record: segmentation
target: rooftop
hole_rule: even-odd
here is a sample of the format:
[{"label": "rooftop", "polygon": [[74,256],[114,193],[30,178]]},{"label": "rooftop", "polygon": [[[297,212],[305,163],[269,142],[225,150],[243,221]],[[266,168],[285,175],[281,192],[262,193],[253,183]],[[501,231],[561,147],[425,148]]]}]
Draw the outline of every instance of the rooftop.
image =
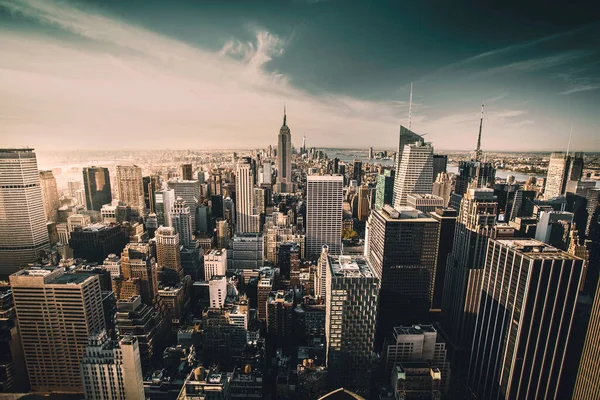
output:
[{"label": "rooftop", "polygon": [[506,239],[504,240],[496,240],[496,242],[513,250],[518,251],[530,257],[537,258],[551,258],[549,257],[565,259],[578,259],[578,257],[562,251],[545,243],[532,239]]},{"label": "rooftop", "polygon": [[356,278],[370,278],[375,276],[371,266],[368,263],[365,257],[361,256],[356,256],[343,255],[339,256],[333,256],[329,257],[330,267],[333,275],[337,277]]},{"label": "rooftop", "polygon": [[402,206],[395,208],[385,204],[381,210],[374,211],[379,213],[388,221],[400,221],[433,222],[437,222],[433,218],[422,212],[413,207],[407,206]]},{"label": "rooftop", "polygon": [[433,333],[437,332],[433,325],[414,325],[410,326],[404,326],[394,327],[394,336],[403,335],[417,335],[427,333]]}]

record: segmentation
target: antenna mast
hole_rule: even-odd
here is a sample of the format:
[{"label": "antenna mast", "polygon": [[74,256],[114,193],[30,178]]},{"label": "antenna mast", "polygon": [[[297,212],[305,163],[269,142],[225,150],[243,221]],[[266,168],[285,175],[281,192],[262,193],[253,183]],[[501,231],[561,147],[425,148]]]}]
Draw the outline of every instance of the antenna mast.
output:
[{"label": "antenna mast", "polygon": [[573,131],[573,125],[571,125],[571,127],[568,143],[566,154],[567,157],[569,155],[570,147],[571,140]]},{"label": "antenna mast", "polygon": [[481,140],[482,128],[483,120],[484,104],[482,104],[481,111],[480,124],[478,138],[477,145],[475,153],[475,161],[479,163],[481,156]]},{"label": "antenna mast", "polygon": [[409,112],[408,121],[408,125],[409,131],[411,128],[411,112],[412,106],[413,88],[413,82],[411,82],[411,86],[409,102]]}]

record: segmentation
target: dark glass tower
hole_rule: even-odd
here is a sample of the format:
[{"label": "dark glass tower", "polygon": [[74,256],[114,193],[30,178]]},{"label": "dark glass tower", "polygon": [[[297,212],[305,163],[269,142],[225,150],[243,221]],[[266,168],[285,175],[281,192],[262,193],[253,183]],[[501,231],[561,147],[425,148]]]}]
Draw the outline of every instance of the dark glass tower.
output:
[{"label": "dark glass tower", "polygon": [[92,167],[83,167],[83,177],[86,199],[86,206],[87,210],[100,211],[103,205],[111,203],[112,199],[109,172],[107,168],[90,166]]}]

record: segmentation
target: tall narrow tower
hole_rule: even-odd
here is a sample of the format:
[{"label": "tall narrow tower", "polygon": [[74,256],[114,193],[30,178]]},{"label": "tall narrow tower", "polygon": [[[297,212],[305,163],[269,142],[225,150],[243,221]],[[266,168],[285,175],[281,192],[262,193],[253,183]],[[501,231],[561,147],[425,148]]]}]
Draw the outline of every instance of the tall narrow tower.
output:
[{"label": "tall narrow tower", "polygon": [[280,193],[292,192],[293,188],[291,172],[291,155],[292,151],[291,140],[291,133],[286,121],[286,112],[284,107],[283,125],[281,126],[278,138],[277,163],[278,172],[276,190]]},{"label": "tall narrow tower", "polygon": [[137,210],[141,215],[144,211],[145,207],[143,183],[142,170],[138,165],[129,166],[117,165],[117,180],[119,199],[123,204]]},{"label": "tall narrow tower", "polygon": [[327,245],[331,254],[335,255],[339,255],[341,251],[341,241],[343,204],[343,178],[341,175],[327,176],[318,176],[314,175],[307,177],[307,218],[306,241],[306,250],[307,256],[316,256],[320,254],[324,245]]},{"label": "tall narrow tower", "polygon": [[236,172],[236,209],[237,219],[236,231],[240,233],[256,233],[260,232],[260,227],[259,216],[254,214],[254,172],[252,168],[250,157],[242,157],[237,165]]}]

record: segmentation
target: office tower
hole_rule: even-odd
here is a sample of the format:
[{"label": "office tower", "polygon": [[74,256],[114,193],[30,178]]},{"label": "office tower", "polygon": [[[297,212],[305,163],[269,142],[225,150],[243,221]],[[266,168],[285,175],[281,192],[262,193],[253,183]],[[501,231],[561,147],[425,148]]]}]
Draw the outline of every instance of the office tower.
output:
[{"label": "office tower", "polygon": [[331,254],[336,255],[340,254],[341,248],[342,215],[343,191],[343,177],[339,175],[330,176],[322,176],[312,175],[307,177],[307,206],[306,249],[307,257],[313,257],[319,254],[323,246],[327,245]]},{"label": "office tower", "polygon": [[394,180],[394,170],[386,170],[381,174],[377,175],[376,192],[376,203],[375,208],[380,209],[386,204],[392,204],[393,200]]},{"label": "office tower", "polygon": [[90,262],[95,262],[100,263],[110,254],[120,254],[127,243],[128,239],[126,232],[118,225],[114,224],[106,224],[96,223],[79,228],[75,228],[70,234],[69,245],[73,250],[74,257],[84,259]]},{"label": "office tower", "polygon": [[226,248],[229,246],[230,236],[230,230],[229,225],[226,220],[221,218],[216,221],[215,236],[216,248]]},{"label": "office tower", "polygon": [[180,247],[179,234],[171,227],[164,227],[160,226],[155,233],[156,249],[156,260],[159,268],[163,268],[167,270],[172,271],[183,277],[183,272],[181,264]]},{"label": "office tower", "polygon": [[361,180],[362,174],[362,164],[361,160],[355,159],[353,163],[353,179],[356,180],[358,186],[359,184],[359,187],[362,183],[362,178]]},{"label": "office tower", "polygon": [[109,338],[106,331],[93,334],[89,337],[85,355],[81,364],[81,374],[83,382],[85,400],[100,399],[145,399],[138,340],[134,337],[125,337],[119,341],[114,341]]},{"label": "office tower", "polygon": [[59,197],[57,187],[56,180],[51,170],[46,171],[39,171],[40,179],[40,185],[42,193],[45,216],[47,221],[57,221],[57,211],[60,206]]},{"label": "office tower", "polygon": [[428,319],[429,311],[432,304],[435,284],[436,266],[440,225],[435,219],[413,208],[403,207],[397,210],[388,205],[381,210],[374,210],[369,223],[368,246],[367,257],[374,270],[381,279],[381,286],[377,334],[378,347],[384,335],[389,334],[395,326],[414,324]]},{"label": "office tower", "polygon": [[432,194],[440,197],[444,199],[444,207],[448,207],[450,201],[450,197],[452,192],[452,183],[448,174],[446,173],[440,173],[437,177],[432,186]]},{"label": "office tower", "polygon": [[196,224],[196,209],[198,206],[201,198],[200,183],[196,180],[189,181],[175,180],[170,180],[168,183],[168,188],[173,189],[175,198],[182,198],[189,209],[191,218],[191,228],[193,233],[197,229]]},{"label": "office tower", "polygon": [[247,233],[249,234],[238,234],[240,233],[234,235],[230,242],[230,248],[227,253],[228,263],[228,269],[256,269],[264,267],[264,243],[263,236],[260,234]]},{"label": "office tower", "polygon": [[0,149],[0,275],[8,275],[20,269],[23,265],[34,262],[38,259],[40,251],[49,249],[49,240],[44,209],[43,197],[37,165],[36,156],[33,149]]},{"label": "office tower", "polygon": [[434,182],[440,173],[446,173],[447,171],[447,167],[448,157],[449,156],[445,155],[434,154],[433,157],[433,181],[434,179]]},{"label": "office tower", "polygon": [[155,192],[161,188],[160,175],[151,175],[142,178],[143,182],[144,197],[145,207],[147,209],[152,213],[156,213],[156,205]]},{"label": "office tower", "polygon": [[67,219],[67,230],[69,233],[73,232],[76,228],[84,228],[89,225],[90,225],[91,221],[90,217],[88,215],[80,214],[71,214]]},{"label": "office tower", "polygon": [[223,308],[227,294],[227,278],[223,275],[212,275],[208,281],[209,285],[210,307],[213,308]]},{"label": "office tower", "polygon": [[285,108],[284,109],[283,123],[278,136],[277,161],[277,178],[276,191],[279,193],[288,193],[293,191],[293,185],[291,167],[292,148],[291,139],[291,133],[289,127],[287,126]]},{"label": "office tower", "polygon": [[407,195],[407,206],[414,208],[424,213],[429,213],[435,211],[437,208],[444,207],[444,198],[431,194],[422,194],[412,193]]},{"label": "office tower", "polygon": [[571,155],[560,152],[552,152],[549,162],[544,193],[544,199],[551,199],[563,195],[567,192],[575,193],[579,182],[583,174],[583,153],[575,153]]},{"label": "office tower", "polygon": [[233,201],[230,197],[226,197],[223,201],[224,218],[226,219],[230,227],[234,227],[236,222],[236,217],[235,206]]},{"label": "office tower", "polygon": [[497,240],[493,239],[489,243],[480,293],[480,303],[474,335],[468,382],[469,390],[477,399],[555,399],[563,370],[568,367],[564,363],[569,335],[572,327],[579,286],[583,270],[583,260],[537,241],[528,239]]},{"label": "office tower", "polygon": [[188,164],[182,164],[180,167],[180,176],[181,180],[186,180],[190,181],[193,180],[193,173],[192,164],[186,163]]},{"label": "office tower", "polygon": [[100,283],[96,275],[65,273],[63,268],[37,268],[33,267],[19,271],[9,277],[21,335],[31,390],[37,392],[84,393],[80,372],[80,363],[84,357],[87,340],[91,333],[105,329]]},{"label": "office tower", "polygon": [[254,213],[255,210],[253,202],[254,198],[254,175],[251,166],[251,161],[249,157],[242,157],[237,165],[236,172],[236,211],[237,217],[236,232],[243,233],[256,233],[260,232],[259,221],[259,216]]},{"label": "office tower", "polygon": [[497,215],[497,204],[494,200],[493,189],[483,188],[470,189],[462,199],[456,223],[452,253],[448,257],[442,302],[441,325],[444,337],[449,349],[451,363],[454,377],[453,382],[462,387],[464,382],[464,376],[467,369],[475,322],[478,309],[482,276],[485,263],[486,251],[489,239],[494,233]]},{"label": "office tower", "polygon": [[87,210],[99,211],[103,205],[111,203],[112,199],[110,179],[108,168],[91,166],[91,167],[83,167],[83,181],[85,192],[86,203],[85,205]]},{"label": "office tower", "polygon": [[569,244],[569,234],[573,222],[574,214],[569,212],[551,211],[542,211],[540,214],[535,235],[535,239],[539,241],[560,249],[566,251]]},{"label": "office tower", "polygon": [[212,215],[210,209],[207,205],[199,205],[196,209],[196,230],[198,234],[206,235],[212,232]]},{"label": "office tower", "polygon": [[[77,192],[79,189],[83,189],[83,187],[82,182],[79,181],[69,180],[67,184],[68,184],[68,193],[70,198],[76,200],[77,198]],[[85,206],[85,200],[83,204],[77,203],[81,205]]]},{"label": "office tower", "polygon": [[438,313],[441,311],[444,288],[444,283],[446,275],[446,269],[448,258],[452,250],[454,239],[457,216],[456,209],[441,207],[428,214],[439,223],[440,228],[436,266],[435,273],[434,290],[431,311]]},{"label": "office tower", "polygon": [[375,339],[375,327],[380,286],[380,279],[367,261],[362,257],[338,256],[340,257],[328,257],[326,280],[326,326],[327,348],[326,356],[328,371],[328,375],[333,387],[344,387],[364,393],[368,392],[370,381]]},{"label": "office tower", "polygon": [[144,375],[153,372],[152,361],[163,349],[162,344],[164,338],[165,328],[165,321],[160,311],[153,307],[143,303],[140,296],[133,296],[131,298],[117,301],[116,326],[120,338],[134,337],[138,340],[140,358]]},{"label": "office tower", "polygon": [[442,392],[446,392],[450,374],[449,364],[446,359],[446,345],[441,336],[432,325],[424,325],[419,324],[410,326],[401,326],[393,328],[393,336],[385,339],[382,355],[385,371],[385,377],[389,375],[395,365],[399,364],[405,367],[411,367],[413,363],[422,363],[422,367],[430,374],[438,369],[441,376],[440,388]]},{"label": "office tower", "polygon": [[321,298],[325,303],[326,299],[326,292],[327,294],[326,285],[327,281],[326,280],[327,271],[329,264],[329,248],[326,244],[322,248],[320,256],[318,259],[314,277],[314,292],[316,298]]},{"label": "office tower", "polygon": [[102,262],[102,267],[109,272],[111,278],[113,278],[121,276],[121,261],[120,257],[115,254],[111,254]]},{"label": "office tower", "polygon": [[401,164],[405,148],[406,145],[413,144],[419,142],[423,142],[423,137],[400,125],[398,148],[397,148],[395,164],[397,165],[395,169],[396,173],[394,184],[393,196],[392,203],[394,206],[397,202],[396,198],[401,193],[401,188],[404,183],[398,180],[399,176],[399,172],[401,168]]},{"label": "office tower", "polygon": [[433,172],[433,148],[430,143],[420,142],[406,145],[402,154],[402,161],[399,166],[395,179],[394,198],[394,207],[406,206],[407,194],[414,193],[429,194],[432,192]]},{"label": "office tower", "polygon": [[158,290],[158,279],[157,266],[149,245],[144,243],[129,243],[122,252],[121,261],[122,280],[113,280],[113,290],[118,300],[125,300],[137,295],[141,296],[142,300],[145,304],[152,305]]},{"label": "office tower", "polygon": [[218,168],[214,168],[211,170],[210,177],[210,191],[213,196],[219,195],[223,195],[222,178],[222,173],[220,169]]},{"label": "office tower", "polygon": [[267,334],[271,342],[278,347],[282,347],[291,344],[293,337],[294,293],[293,289],[289,291],[279,290],[276,292],[272,292],[268,295],[266,309],[266,316]]},{"label": "office tower", "polygon": [[172,226],[179,235],[180,242],[185,248],[193,246],[193,238],[192,234],[193,230],[192,225],[192,219],[190,207],[188,207],[186,201],[179,197],[178,197],[172,207],[170,213],[170,217]]},{"label": "office tower", "polygon": [[[600,380],[598,376],[598,371],[600,367],[600,289],[597,289],[595,295],[584,345],[576,379],[575,387],[572,400],[583,400],[600,398]],[[598,279],[598,286],[600,286]]]},{"label": "office tower", "polygon": [[208,253],[204,255],[204,264],[205,276],[203,280],[208,281],[214,276],[225,276],[227,268],[227,251],[224,247],[219,249],[213,249]]},{"label": "office tower", "polygon": [[470,187],[474,186],[479,188],[492,187],[495,181],[495,169],[492,163],[468,161],[460,161],[458,169],[458,175],[456,176],[455,193],[459,195],[464,195]]},{"label": "office tower", "polygon": [[157,216],[158,224],[165,226],[172,226],[171,215],[171,210],[176,200],[175,193],[173,189],[162,189],[155,192],[155,212]]},{"label": "office tower", "polygon": [[366,186],[360,186],[357,193],[358,197],[358,220],[361,222],[366,222],[371,210],[369,202],[370,187]]},{"label": "office tower", "polygon": [[21,335],[19,331],[16,312],[13,299],[13,295],[8,285],[4,287],[0,288],[0,388],[0,393],[13,392],[26,392],[28,387],[27,372],[21,340]]},{"label": "office tower", "polygon": [[266,192],[265,188],[254,188],[253,199],[253,207],[254,209],[253,214],[257,215],[261,214],[265,214],[266,210],[266,205],[267,201],[266,196]]},{"label": "office tower", "polygon": [[258,300],[257,309],[257,319],[265,321],[267,317],[267,302],[269,295],[273,289],[273,280],[270,278],[263,278],[258,282],[257,291],[257,296]]},{"label": "office tower", "polygon": [[222,195],[215,195],[211,196],[211,207],[212,217],[216,219],[223,218],[225,217],[224,208],[224,200]]},{"label": "office tower", "polygon": [[144,213],[145,208],[142,168],[136,165],[130,166],[117,165],[116,169],[119,200],[126,206],[131,207],[131,209],[136,210],[140,215]]},{"label": "office tower", "polygon": [[374,157],[373,147],[369,147],[369,159],[373,159]]}]

